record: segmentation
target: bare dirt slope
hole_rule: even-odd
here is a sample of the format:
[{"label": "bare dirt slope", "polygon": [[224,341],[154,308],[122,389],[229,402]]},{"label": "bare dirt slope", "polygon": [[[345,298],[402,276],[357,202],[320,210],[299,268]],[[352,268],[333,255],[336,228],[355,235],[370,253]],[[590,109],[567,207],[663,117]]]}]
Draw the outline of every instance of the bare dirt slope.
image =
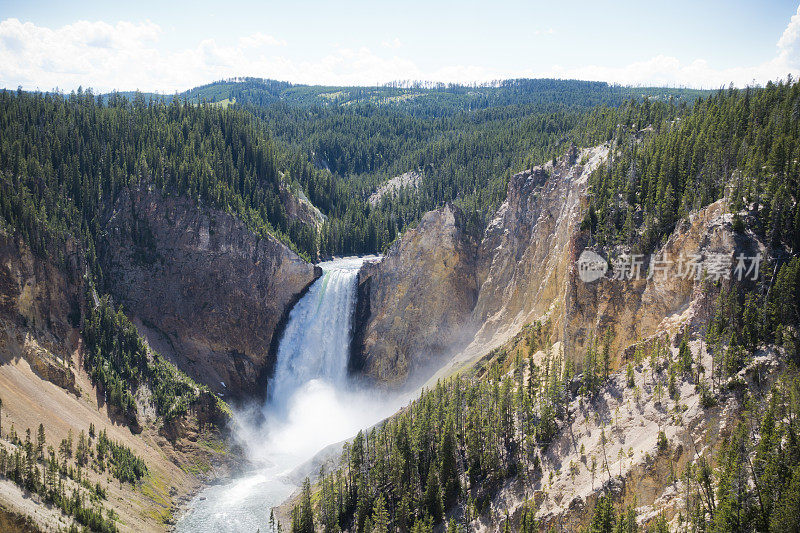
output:
[{"label": "bare dirt slope", "polygon": [[[119,516],[118,525],[122,531],[165,531],[169,526],[174,508],[205,479],[224,471],[228,458],[227,446],[214,429],[200,431],[199,417],[207,404],[193,404],[186,416],[166,425],[155,416],[148,389],[140,387],[136,395],[138,417],[136,432],[105,402],[103,394],[93,387],[81,361],[82,345],[79,329],[85,301],[84,270],[74,243],[68,243],[60,267],[37,256],[16,237],[0,231],[0,397],[2,403],[0,447],[11,454],[20,448],[11,442],[12,430],[23,441],[28,429],[35,441],[39,424],[43,426],[47,444],[59,455],[60,442],[72,432],[73,442],[93,424],[96,436],[105,431],[110,439],[128,448],[145,462],[148,473],[136,486],[120,482],[90,456],[89,467],[81,470],[86,482],[81,492],[85,498],[98,482],[107,493],[107,498],[99,503],[107,510],[112,508]],[[44,505],[37,495],[21,489],[0,474],[0,506],[8,510],[9,521],[16,514],[31,516],[37,526],[47,532],[73,523],[61,511]],[[77,484],[70,475],[58,476],[70,495]],[[40,462],[38,468],[44,471],[44,464]]]},{"label": "bare dirt slope", "polygon": [[[562,531],[576,531],[587,525],[598,496],[605,493],[635,507],[638,523],[645,526],[662,512],[673,528],[678,526],[678,515],[685,507],[686,484],[682,478],[687,464],[702,456],[708,458],[714,453],[713,444],[721,442],[725,429],[734,425],[744,407],[743,397],[723,394],[721,404],[705,408],[692,379],[677,379],[675,396],[670,395],[666,386],[667,363],[677,357],[678,349],[666,347],[657,358],[634,361],[633,386],[629,384],[625,370],[615,373],[595,398],[578,397],[569,404],[569,415],[553,441],[541,456],[541,470],[529,469],[525,481],[518,479],[506,483],[493,497],[490,512],[469,524],[472,531],[496,531],[502,528],[506,514],[517,518],[524,505],[533,503],[543,531],[553,526]],[[778,356],[772,349],[761,351],[736,379],[741,379],[753,390],[767,391],[771,383],[763,377],[777,374]],[[712,366],[711,358],[700,341],[691,341],[690,348],[696,360],[706,368]],[[659,434],[663,430],[666,446],[659,445]],[[536,357],[541,360],[544,355],[540,352]]]},{"label": "bare dirt slope", "polygon": [[[92,387],[87,375],[81,370],[75,370],[77,395],[37,375],[26,358],[16,351],[17,347],[5,344],[0,355],[0,397],[3,401],[2,418],[2,437],[7,438],[13,424],[15,431],[22,436],[28,427],[35,434],[40,422],[46,429],[47,444],[57,449],[59,443],[71,430],[75,438],[92,423],[98,432],[105,430],[110,438],[127,446],[144,460],[149,472],[142,485],[123,484],[107,475],[85,470],[93,484],[99,481],[107,488],[108,496],[104,506],[112,508],[120,515],[119,526],[122,531],[166,531],[180,498],[196,490],[202,480],[225,472],[223,446],[215,435],[190,433],[171,442],[151,427],[136,435],[123,423],[114,421],[114,416]],[[43,506],[37,496],[28,493],[3,478],[0,482],[0,503],[13,511],[33,518],[39,527],[48,532],[67,525],[71,522],[58,510]],[[79,368],[77,353],[73,355],[73,369]],[[30,338],[26,340],[27,350],[35,342]]]}]

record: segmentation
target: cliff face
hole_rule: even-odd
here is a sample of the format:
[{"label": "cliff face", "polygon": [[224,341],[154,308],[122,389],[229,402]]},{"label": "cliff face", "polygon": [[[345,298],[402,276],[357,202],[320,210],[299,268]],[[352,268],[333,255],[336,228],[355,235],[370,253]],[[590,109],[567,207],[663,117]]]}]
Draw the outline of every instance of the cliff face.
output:
[{"label": "cliff face", "polygon": [[566,277],[575,255],[574,234],[582,218],[582,202],[585,197],[588,176],[607,156],[607,148],[600,147],[579,153],[573,148],[553,166],[551,162],[513,176],[509,182],[507,199],[501,206],[486,231],[479,250],[479,266],[480,293],[472,318],[482,326],[476,337],[476,343],[490,342],[496,336],[513,335],[521,326],[535,318],[558,312],[557,299],[564,291]]},{"label": "cliff face", "polygon": [[75,375],[67,363],[70,352],[76,348],[81,314],[82,292],[82,281],[80,273],[80,263],[74,241],[69,241],[63,253],[65,268],[60,269],[35,257],[28,247],[12,236],[0,230],[0,365],[23,359],[40,378],[53,383],[71,392],[75,392]]},{"label": "cliff face", "polygon": [[123,194],[107,217],[105,237],[100,255],[109,290],[135,320],[151,345],[193,378],[226,395],[263,394],[265,378],[274,363],[270,350],[274,335],[286,313],[302,292],[319,274],[318,269],[304,261],[274,237],[259,238],[237,219],[223,212],[199,208],[189,200],[141,190]]},{"label": "cliff face", "polygon": [[[437,375],[447,375],[510,339],[527,323],[538,321],[548,324],[553,341],[562,341],[567,357],[581,359],[591,339],[609,335],[612,353],[620,355],[639,340],[656,335],[674,335],[695,324],[707,311],[699,279],[675,276],[679,257],[715,254],[731,257],[741,252],[756,254],[759,244],[732,233],[730,217],[722,200],[684,218],[655,256],[673,261],[672,272],[647,278],[646,261],[640,280],[614,280],[611,271],[591,284],[580,280],[577,261],[589,240],[589,234],[579,228],[585,212],[588,176],[607,158],[608,148],[602,146],[578,152],[574,147],[560,159],[512,176],[506,199],[487,228],[479,244],[456,246],[457,230],[444,231],[442,210],[427,214],[425,223],[402,237],[380,264],[367,266],[360,275],[361,287],[356,324],[366,324],[364,337],[354,347],[354,357],[364,362],[365,373],[377,379],[392,382],[402,380],[417,361],[426,361],[431,353],[446,353],[443,342],[457,337],[453,359]],[[462,326],[454,336],[454,323]]]},{"label": "cliff face", "polygon": [[[175,504],[196,490],[206,475],[197,468],[198,463],[209,465],[212,472],[225,472],[236,458],[228,452],[227,444],[207,422],[212,419],[219,424],[220,411],[215,398],[204,392],[191,406],[187,415],[173,419],[163,427],[150,402],[152,393],[144,385],[135,392],[137,407],[144,425],[133,429],[120,421],[117,409],[107,402],[104,391],[95,386],[83,366],[80,329],[85,299],[85,263],[75,241],[70,240],[47,258],[35,255],[21,239],[0,229],[0,399],[2,403],[2,435],[0,447],[13,450],[8,431],[15,426],[21,435],[27,428],[35,433],[40,424],[46,432],[47,444],[56,447],[61,440],[78,436],[93,426],[98,433],[105,432],[111,440],[126,446],[145,462],[149,475],[139,484],[109,483],[109,471],[101,472],[88,468],[82,472],[84,482],[103,487],[108,492],[103,506],[118,513],[120,531],[163,531]],[[0,483],[0,531],[54,531],[62,529],[72,521],[56,506],[47,505],[5,478]],[[63,481],[67,492],[77,489],[77,484],[65,477]],[[199,441],[211,442],[214,446],[198,445]],[[18,520],[18,516],[29,516],[29,522]]]},{"label": "cliff face", "polygon": [[288,218],[293,221],[299,222],[317,230],[323,224],[325,217],[300,191],[294,192],[285,184],[281,184],[279,192],[281,201],[282,202]]},{"label": "cliff face", "polygon": [[580,280],[575,262],[569,272],[564,300],[563,327],[561,331],[567,353],[576,356],[584,352],[592,337],[609,333],[612,352],[619,356],[639,341],[655,336],[665,336],[675,341],[677,334],[706,322],[710,302],[706,301],[703,291],[702,276],[680,275],[680,269],[687,273],[692,271],[686,260],[694,256],[707,260],[716,253],[732,259],[740,253],[750,258],[763,250],[759,242],[744,235],[736,235],[732,229],[732,218],[724,201],[720,200],[693,213],[679,223],[662,248],[652,255],[661,262],[648,278],[646,265],[642,267],[642,280],[614,279],[611,272],[591,284]]},{"label": "cliff face", "polygon": [[380,263],[367,263],[359,273],[359,296],[357,305],[351,365],[371,377],[384,382],[398,382],[403,380],[413,368],[427,366],[469,339],[469,318],[477,297],[476,264],[476,243],[464,231],[464,216],[456,206],[447,205],[425,215],[417,227],[409,231],[394,244]]},{"label": "cliff face", "polygon": [[[588,175],[607,154],[603,147],[578,154],[574,149],[556,162],[522,172],[511,178],[506,199],[489,225],[480,243],[474,243],[464,235],[458,208],[447,207],[428,213],[416,229],[405,234],[380,263],[365,266],[360,275],[359,303],[356,317],[357,333],[353,357],[362,364],[364,373],[378,380],[392,382],[403,381],[412,367],[423,366],[437,355],[459,353],[455,360],[483,355],[490,345],[499,343],[513,335],[532,318],[548,314],[557,296],[564,293],[570,265],[572,238],[580,219],[580,204],[584,195]],[[576,163],[579,155],[585,160],[583,166]]]}]

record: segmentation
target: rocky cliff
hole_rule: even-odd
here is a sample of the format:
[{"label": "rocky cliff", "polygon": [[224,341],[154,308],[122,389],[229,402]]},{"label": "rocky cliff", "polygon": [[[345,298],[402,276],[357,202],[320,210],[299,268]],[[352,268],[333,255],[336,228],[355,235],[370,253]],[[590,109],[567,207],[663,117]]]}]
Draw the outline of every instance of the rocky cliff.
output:
[{"label": "rocky cliff", "polygon": [[478,252],[480,292],[472,318],[480,327],[475,342],[479,344],[490,342],[497,336],[504,338],[514,334],[527,322],[559,312],[558,296],[564,293],[565,282],[575,256],[574,236],[583,215],[582,208],[589,174],[605,159],[608,150],[603,146],[579,153],[573,146],[569,152],[557,160],[515,175],[509,181],[507,197],[486,230]]},{"label": "rocky cliff", "polygon": [[[457,222],[445,223],[447,208],[429,213],[419,227],[403,236],[380,264],[366,266],[360,275],[361,286],[356,324],[363,324],[363,337],[354,348],[354,359],[364,362],[364,372],[376,379],[389,382],[402,381],[416,364],[428,361],[432,354],[445,353],[442,342],[457,338],[452,361],[436,375],[447,375],[512,338],[525,324],[537,321],[548,325],[551,339],[562,342],[567,357],[580,361],[590,341],[607,336],[613,353],[618,357],[639,340],[666,333],[673,335],[696,322],[694,317],[705,312],[699,279],[661,273],[648,278],[646,257],[640,280],[614,280],[611,270],[591,284],[580,280],[576,259],[590,243],[588,233],[579,227],[585,213],[588,177],[608,156],[607,146],[579,151],[573,147],[559,159],[514,175],[509,181],[507,197],[489,224],[479,244],[461,240]],[[668,259],[677,270],[677,259],[718,254],[730,257],[745,251],[753,255],[760,245],[733,233],[725,204],[721,200],[683,219],[655,257]]]},{"label": "rocky cliff", "polygon": [[74,371],[68,365],[69,353],[77,347],[81,313],[83,281],[80,271],[80,262],[75,241],[68,241],[62,255],[64,268],[58,268],[51,263],[35,257],[27,246],[10,234],[0,231],[0,364],[23,359],[39,377],[72,392],[76,392]]},{"label": "rocky cliff", "polygon": [[[63,246],[52,245],[47,256],[37,255],[17,236],[0,229],[0,398],[2,402],[0,447],[5,453],[17,446],[10,437],[13,427],[22,434],[29,430],[36,434],[39,425],[46,433],[48,445],[57,448],[61,440],[84,434],[91,426],[129,448],[146,463],[149,475],[138,485],[110,482],[110,471],[88,468],[82,472],[84,482],[108,492],[102,505],[118,514],[120,531],[164,531],[180,498],[185,498],[214,472],[224,473],[236,459],[218,432],[206,423],[210,420],[220,421],[221,412],[215,398],[205,391],[191,404],[186,415],[174,418],[163,426],[150,401],[153,392],[143,385],[134,392],[140,421],[134,428],[122,422],[118,409],[107,401],[106,391],[95,386],[83,363],[84,349],[79,327],[86,314],[86,282],[83,275],[87,268],[76,241],[68,239]],[[72,521],[58,506],[45,505],[41,498],[17,485],[8,478],[0,476],[0,531],[59,531]],[[69,493],[78,486],[65,476],[60,481]]]},{"label": "rocky cliff", "polygon": [[225,395],[264,394],[264,385],[275,359],[270,354],[275,334],[289,309],[308,285],[319,275],[319,271],[271,236],[259,237],[236,218],[223,212],[200,208],[191,200],[138,189],[122,195],[107,216],[105,234],[100,255],[108,289],[133,317],[151,345],[196,380]]},{"label": "rocky cliff", "polygon": [[318,230],[325,220],[325,216],[307,199],[300,188],[293,189],[282,182],[279,190],[280,198],[288,218],[292,221],[301,223]]},{"label": "rocky cliff", "polygon": [[464,232],[465,223],[462,211],[450,204],[425,215],[417,227],[409,231],[394,244],[380,263],[366,263],[359,273],[359,285],[351,366],[380,381],[396,383],[403,380],[412,369],[432,364],[470,338],[469,318],[477,297],[476,262],[476,242]]},{"label": "rocky cliff", "polygon": [[[445,352],[459,353],[455,360],[482,355],[489,346],[511,338],[526,322],[549,313],[558,295],[564,293],[570,265],[572,238],[581,216],[580,204],[585,194],[587,175],[605,158],[606,150],[601,147],[580,154],[575,149],[556,161],[516,174],[509,182],[507,199],[501,206],[479,242],[474,242],[464,235],[462,218],[457,208],[450,206],[428,213],[418,227],[402,236],[380,263],[366,266],[360,274],[357,333],[364,335],[354,346],[354,359],[363,362],[365,374],[382,381],[395,382],[404,380],[412,367],[421,366]],[[584,165],[578,164],[579,154],[584,159]]]},{"label": "rocky cliff", "polygon": [[[576,358],[583,353],[591,339],[608,335],[612,353],[620,358],[636,343],[649,337],[665,335],[673,340],[688,327],[695,328],[706,322],[709,304],[703,294],[702,271],[693,272],[691,264],[693,256],[698,264],[714,256],[726,257],[732,260],[741,253],[750,258],[763,251],[763,246],[756,240],[746,235],[736,235],[732,228],[732,217],[724,201],[720,200],[691,214],[680,222],[662,247],[649,258],[642,258],[641,279],[616,279],[611,271],[592,283],[583,282],[578,275],[577,264],[573,263],[568,275],[560,334],[565,343],[566,352]],[[579,235],[578,243],[585,241],[586,235]]]}]

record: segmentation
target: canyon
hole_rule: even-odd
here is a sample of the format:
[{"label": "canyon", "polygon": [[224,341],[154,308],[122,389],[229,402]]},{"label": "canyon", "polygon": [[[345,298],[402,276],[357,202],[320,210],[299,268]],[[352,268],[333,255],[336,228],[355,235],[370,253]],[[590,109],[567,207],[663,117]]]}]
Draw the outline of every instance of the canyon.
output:
[{"label": "canyon", "polygon": [[795,80],[717,91],[631,87],[575,80],[509,80],[483,85],[435,84],[327,88],[239,77],[192,89],[178,96],[0,91],[0,527],[14,533],[75,531],[208,533],[350,531],[357,533],[471,531],[664,531],[690,529],[784,531],[800,510],[797,406],[800,353],[800,219],[797,114],[800,86]]},{"label": "canyon", "polygon": [[[609,156],[607,145],[579,151],[574,146],[560,158],[514,175],[509,181],[507,196],[480,238],[467,233],[464,214],[452,203],[425,214],[417,226],[404,233],[380,260],[364,262],[356,276],[352,308],[353,320],[347,370],[378,386],[399,389],[465,371],[492,350],[507,344],[527,325],[539,322],[568,358],[578,362],[592,340],[608,333],[617,368],[639,343],[662,338],[675,346],[682,335],[706,322],[709,306],[697,281],[682,279],[615,280],[607,276],[588,284],[578,278],[576,263],[579,253],[590,244],[581,224],[585,211],[588,175]],[[188,200],[141,189],[128,191],[108,211],[100,254],[108,290],[123,306],[149,344],[197,381],[226,398],[268,397],[267,381],[275,369],[278,346],[291,310],[322,272],[271,236],[256,236],[231,215],[199,206]],[[74,248],[65,250],[66,272],[35,258],[24,246],[5,235],[2,248],[4,346],[21,356],[38,378],[56,384],[69,395],[87,387],[65,361],[79,351],[78,324],[81,315],[82,267]],[[758,241],[734,236],[725,203],[719,201],[692,214],[681,222],[658,253],[671,256],[714,253],[753,253],[764,250]],[[564,513],[568,510],[544,506],[548,513]]]}]

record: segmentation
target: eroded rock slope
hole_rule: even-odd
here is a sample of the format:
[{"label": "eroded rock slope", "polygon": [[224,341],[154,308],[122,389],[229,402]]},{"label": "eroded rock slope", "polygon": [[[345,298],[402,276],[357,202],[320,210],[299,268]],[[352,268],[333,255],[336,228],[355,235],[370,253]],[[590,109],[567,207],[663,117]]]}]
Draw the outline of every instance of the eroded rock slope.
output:
[{"label": "eroded rock slope", "polygon": [[265,380],[274,363],[270,353],[274,335],[285,315],[307,286],[319,275],[319,271],[272,236],[259,237],[233,216],[216,210],[202,209],[190,200],[142,190],[122,194],[108,217],[101,256],[108,289],[134,318],[151,345],[196,380],[223,394],[263,394]]},{"label": "eroded rock slope", "polygon": [[352,366],[381,381],[398,382],[405,378],[413,367],[431,364],[470,338],[470,315],[476,301],[478,290],[476,275],[476,242],[466,233],[463,213],[455,206],[449,204],[427,213],[417,226],[392,246],[381,262],[365,264],[360,273],[353,348]]},{"label": "eroded rock slope", "polygon": [[[354,357],[365,374],[383,382],[400,383],[416,368],[424,368],[446,350],[443,343],[450,340],[453,357],[435,376],[448,375],[512,338],[525,324],[538,321],[547,327],[552,340],[562,342],[566,356],[579,362],[589,344],[607,338],[616,359],[638,341],[668,331],[674,334],[690,318],[708,311],[698,301],[700,283],[696,277],[659,274],[648,277],[646,258],[640,280],[614,279],[612,268],[599,280],[587,284],[578,276],[577,258],[591,243],[589,233],[580,227],[586,211],[588,177],[608,156],[608,147],[602,146],[580,151],[573,147],[559,159],[514,175],[509,182],[507,195],[478,244],[467,240],[460,217],[447,214],[458,210],[449,206],[428,214],[418,228],[403,235],[379,264],[366,265],[360,275],[357,332],[361,334],[354,346]],[[758,254],[761,246],[732,231],[732,218],[723,200],[691,214],[681,222],[655,256],[672,261],[676,270],[678,258]],[[630,250],[615,250],[615,254],[626,254]]]}]

